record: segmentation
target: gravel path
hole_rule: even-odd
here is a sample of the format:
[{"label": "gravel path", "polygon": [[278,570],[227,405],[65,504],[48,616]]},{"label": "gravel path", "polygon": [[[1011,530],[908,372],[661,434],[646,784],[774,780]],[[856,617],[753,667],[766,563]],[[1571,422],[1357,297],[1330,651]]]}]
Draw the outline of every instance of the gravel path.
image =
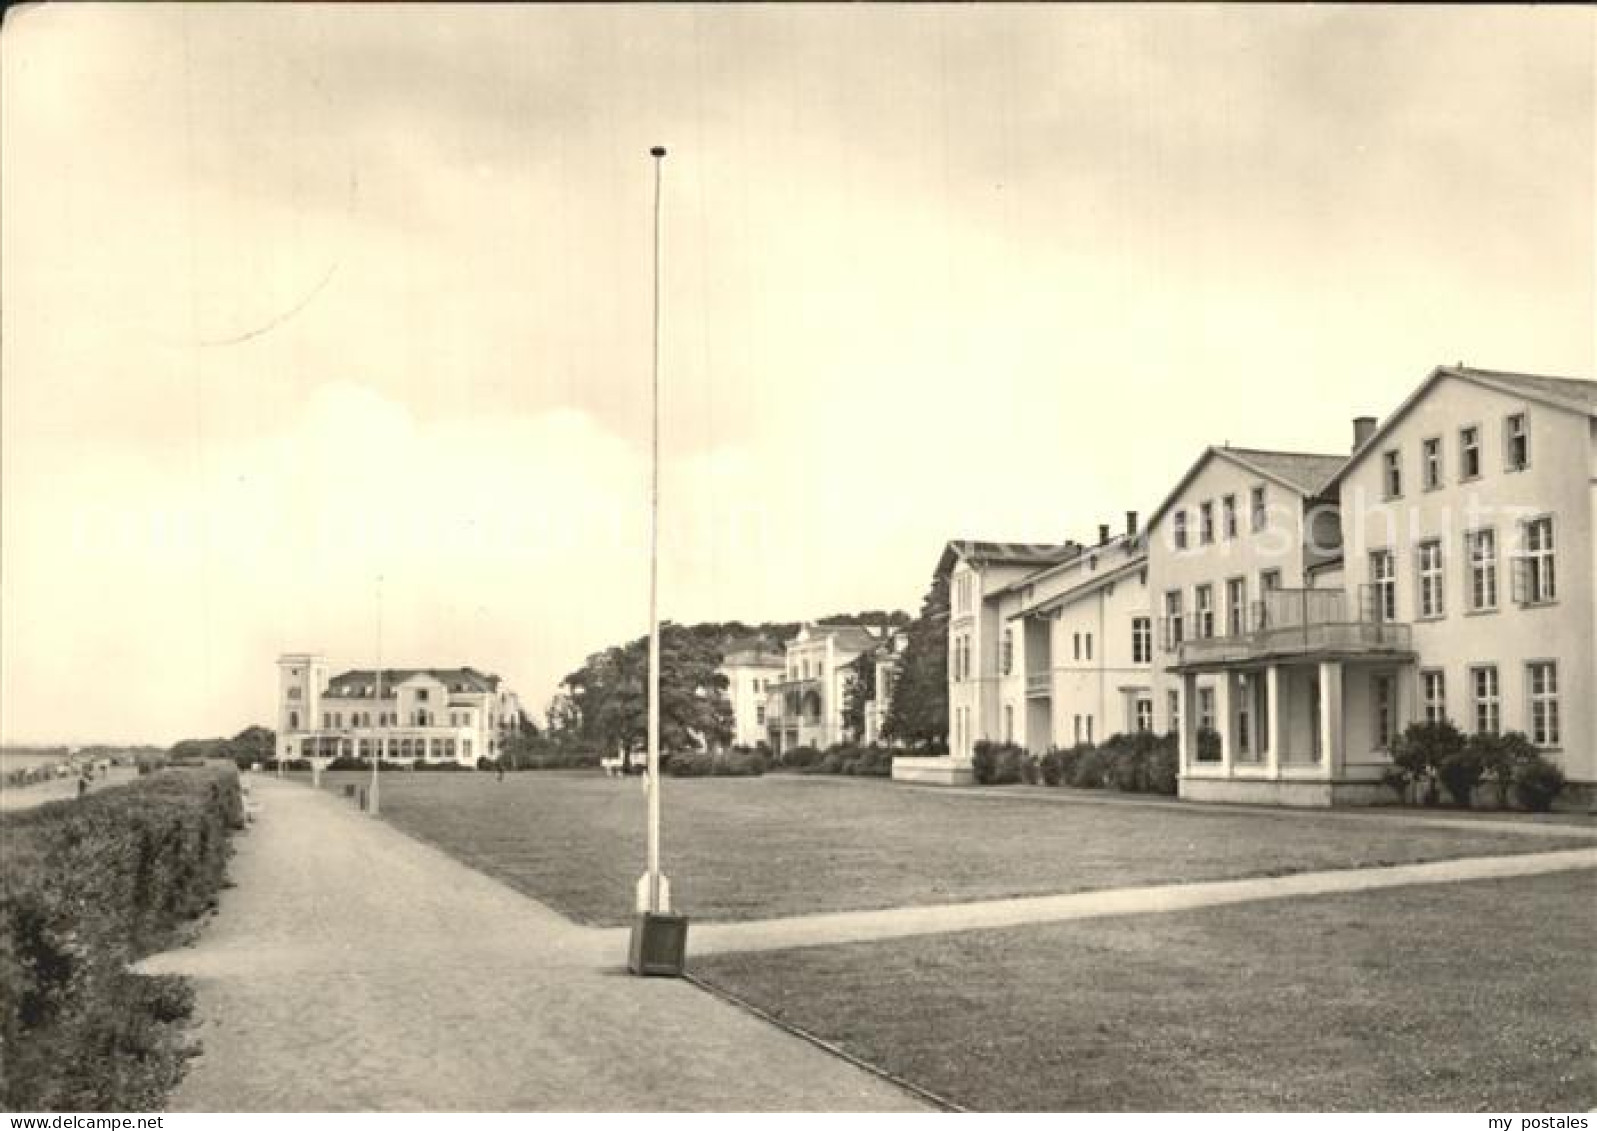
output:
[{"label": "gravel path", "polygon": [[253,775],[251,785],[262,808],[230,867],[234,883],[196,945],[149,958],[143,968],[195,978],[202,1050],[169,1106],[177,1111],[593,1111],[918,1110],[915,1100],[892,1086],[679,980],[631,978],[616,935],[576,927],[534,901],[355,810],[332,794]]}]

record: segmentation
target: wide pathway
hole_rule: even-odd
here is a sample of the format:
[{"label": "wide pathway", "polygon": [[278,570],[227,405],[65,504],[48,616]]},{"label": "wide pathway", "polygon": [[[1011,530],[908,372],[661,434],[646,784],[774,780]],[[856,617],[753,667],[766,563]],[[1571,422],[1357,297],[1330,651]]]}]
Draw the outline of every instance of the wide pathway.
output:
[{"label": "wide pathway", "polygon": [[[808,915],[765,920],[694,925],[690,948],[694,955],[777,950],[1112,916],[1176,912],[1237,903],[1365,891],[1413,885],[1485,880],[1597,868],[1597,847],[1516,855],[1454,859],[1399,866],[1348,869],[1226,881],[1161,885],[1066,894]],[[624,940],[624,932],[608,931],[613,946]]]},{"label": "wide pathway", "polygon": [[334,795],[256,775],[250,780],[261,809],[231,865],[232,886],[196,945],[147,959],[145,970],[185,974],[196,979],[202,1050],[171,1102],[172,1110],[251,1111],[916,1110],[917,1101],[890,1085],[679,980],[634,978],[624,973],[625,942],[613,933],[579,928],[525,896],[356,810]]}]

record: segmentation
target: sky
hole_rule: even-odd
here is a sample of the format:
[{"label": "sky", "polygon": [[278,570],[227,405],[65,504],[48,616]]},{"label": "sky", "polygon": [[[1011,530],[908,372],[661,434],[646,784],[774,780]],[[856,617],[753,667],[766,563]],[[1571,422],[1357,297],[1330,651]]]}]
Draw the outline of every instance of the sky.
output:
[{"label": "sky", "polygon": [[279,653],[318,650],[341,667],[471,665],[503,674],[536,714],[587,653],[646,632],[653,172],[649,146],[666,145],[661,208],[662,615],[677,620],[796,620],[864,607],[916,609],[946,540],[1062,541],[1152,509],[1207,444],[1343,452],[1354,415],[1387,413],[1439,362],[1588,377],[1597,372],[1597,16],[1589,9],[1043,6],[70,6],[11,9],[0,41],[0,741],[167,741],[272,722]]}]

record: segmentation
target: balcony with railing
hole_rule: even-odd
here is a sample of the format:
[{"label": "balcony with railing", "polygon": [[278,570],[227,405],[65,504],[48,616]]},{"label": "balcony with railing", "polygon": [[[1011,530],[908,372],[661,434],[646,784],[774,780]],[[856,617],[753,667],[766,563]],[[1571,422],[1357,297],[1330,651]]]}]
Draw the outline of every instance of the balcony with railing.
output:
[{"label": "balcony with railing", "polygon": [[1051,672],[1045,670],[1040,672],[1028,672],[1025,679],[1025,692],[1028,698],[1043,698],[1051,696]]},{"label": "balcony with railing", "polygon": [[1354,596],[1340,589],[1272,589],[1248,606],[1244,631],[1224,631],[1236,627],[1236,617],[1213,623],[1222,633],[1214,636],[1198,630],[1209,628],[1209,623],[1165,624],[1166,649],[1177,654],[1178,666],[1214,666],[1279,658],[1392,656],[1410,652],[1412,645],[1410,626],[1387,619],[1387,604],[1379,587],[1365,585]]}]

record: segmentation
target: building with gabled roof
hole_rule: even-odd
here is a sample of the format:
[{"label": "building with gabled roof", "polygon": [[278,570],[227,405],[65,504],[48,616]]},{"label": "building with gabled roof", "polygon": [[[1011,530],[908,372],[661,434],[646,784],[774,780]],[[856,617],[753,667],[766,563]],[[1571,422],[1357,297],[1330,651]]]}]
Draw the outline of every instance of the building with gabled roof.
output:
[{"label": "building with gabled roof", "polygon": [[280,759],[347,757],[432,764],[444,761],[474,766],[480,758],[495,759],[522,724],[520,701],[498,676],[470,667],[434,668],[351,669],[329,677],[326,659],[315,653],[290,653],[279,658],[277,753]]}]

